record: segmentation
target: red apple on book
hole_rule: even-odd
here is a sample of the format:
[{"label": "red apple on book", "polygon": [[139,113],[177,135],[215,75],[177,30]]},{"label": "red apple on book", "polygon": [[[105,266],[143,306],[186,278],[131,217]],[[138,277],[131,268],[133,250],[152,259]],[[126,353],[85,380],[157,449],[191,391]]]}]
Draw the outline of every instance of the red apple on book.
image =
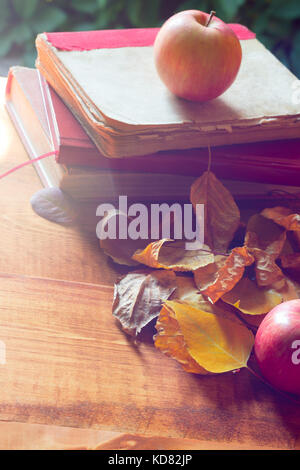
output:
[{"label": "red apple on book", "polygon": [[203,102],[216,98],[225,92],[235,80],[241,64],[242,52],[240,42],[233,30],[225,23],[214,16],[216,12],[207,13],[196,10],[187,10],[178,13],[169,18],[162,26],[156,38],[154,45],[154,53],[156,69],[161,79],[170,91],[179,97],[194,101]]}]

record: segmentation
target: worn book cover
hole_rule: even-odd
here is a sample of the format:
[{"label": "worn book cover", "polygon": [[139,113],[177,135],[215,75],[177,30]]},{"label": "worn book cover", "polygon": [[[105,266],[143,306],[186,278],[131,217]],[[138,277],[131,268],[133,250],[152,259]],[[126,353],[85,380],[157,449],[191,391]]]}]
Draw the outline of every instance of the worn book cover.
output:
[{"label": "worn book cover", "polygon": [[295,138],[300,135],[300,108],[292,101],[293,84],[297,78],[261,44],[250,31],[239,25],[232,25],[240,39],[243,53],[242,64],[236,80],[230,88],[217,99],[204,103],[193,103],[177,98],[168,91],[157,75],[153,58],[153,45],[158,29],[105,31],[65,33],[46,33],[38,35],[36,43],[38,52],[37,67],[65,102],[102,153],[109,157],[135,156],[164,150],[226,145]]}]

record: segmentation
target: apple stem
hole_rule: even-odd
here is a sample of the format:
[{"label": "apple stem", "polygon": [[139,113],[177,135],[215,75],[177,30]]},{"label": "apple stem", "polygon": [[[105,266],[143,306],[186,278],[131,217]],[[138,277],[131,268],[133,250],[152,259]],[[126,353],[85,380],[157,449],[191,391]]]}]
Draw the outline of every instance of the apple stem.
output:
[{"label": "apple stem", "polygon": [[211,22],[213,18],[216,14],[216,12],[212,10],[210,13],[209,19],[208,20],[205,26],[208,27]]}]

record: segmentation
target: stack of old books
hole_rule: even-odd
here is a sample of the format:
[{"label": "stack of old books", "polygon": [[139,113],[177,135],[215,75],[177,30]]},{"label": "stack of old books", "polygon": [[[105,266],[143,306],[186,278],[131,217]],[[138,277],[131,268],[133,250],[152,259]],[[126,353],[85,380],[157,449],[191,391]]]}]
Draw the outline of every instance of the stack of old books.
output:
[{"label": "stack of old books", "polygon": [[176,199],[188,197],[190,185],[208,166],[208,145],[212,152],[212,171],[229,186],[233,193],[251,195],[266,191],[275,185],[300,186],[300,106],[293,98],[296,77],[285,67],[256,39],[254,34],[241,25],[232,25],[240,39],[243,52],[242,64],[236,81],[221,97],[206,103],[191,103],[173,96],[165,87],[156,73],[153,57],[153,43],[158,32],[156,28],[142,29],[93,31],[67,33],[45,33],[38,35],[36,43],[38,55],[37,69],[14,67],[10,70],[6,93],[6,105],[31,159],[53,150],[57,155],[36,162],[36,168],[45,186],[58,186],[74,198],[82,201],[112,199],[121,194],[140,199]]}]

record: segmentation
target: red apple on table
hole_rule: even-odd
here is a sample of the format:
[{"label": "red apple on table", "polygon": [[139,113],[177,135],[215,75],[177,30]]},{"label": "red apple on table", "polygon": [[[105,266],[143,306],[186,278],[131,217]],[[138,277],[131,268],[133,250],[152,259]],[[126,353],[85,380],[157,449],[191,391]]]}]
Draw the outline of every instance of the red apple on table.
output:
[{"label": "red apple on table", "polygon": [[300,395],[300,299],[296,299],[279,304],[268,313],[260,325],[256,334],[254,349],[256,358],[263,376],[266,378],[269,383],[281,390]]},{"label": "red apple on table", "polygon": [[161,79],[170,91],[179,97],[194,101],[202,102],[214,99],[224,93],[234,81],[240,68],[242,53],[240,42],[233,30],[226,24],[214,16],[215,11],[210,14],[196,10],[187,10],[176,14],[169,18],[162,26],[156,38],[154,45],[154,54],[156,69]]}]

